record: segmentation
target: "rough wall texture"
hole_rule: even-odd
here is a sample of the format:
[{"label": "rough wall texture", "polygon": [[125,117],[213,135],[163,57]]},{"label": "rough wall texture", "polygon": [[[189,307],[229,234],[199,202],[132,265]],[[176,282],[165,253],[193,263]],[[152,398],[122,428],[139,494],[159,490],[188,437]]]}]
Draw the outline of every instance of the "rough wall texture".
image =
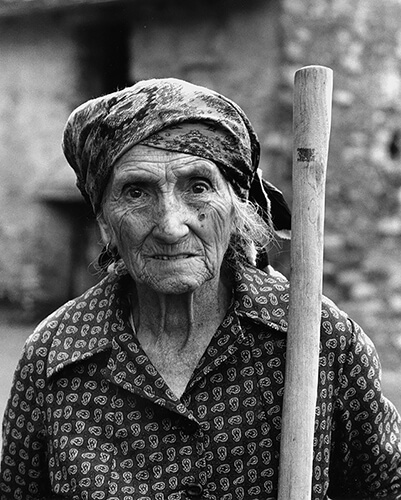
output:
[{"label": "rough wall texture", "polygon": [[[52,206],[42,202],[42,194],[55,179],[52,173],[65,171],[65,176],[70,174],[62,158],[60,145],[62,132],[66,117],[79,98],[77,86],[76,50],[68,29],[58,16],[42,16],[26,18],[2,20],[0,32],[0,118],[0,158],[1,172],[0,195],[0,298],[22,305],[23,309],[31,311],[37,303],[56,303],[65,298],[71,257],[70,245],[72,225],[67,223],[68,214],[62,214]],[[73,190],[74,175],[70,175]]]},{"label": "rough wall texture", "polygon": [[386,363],[398,363],[401,350],[401,100],[401,4],[397,1],[356,0],[352,2],[341,0],[285,0],[283,6],[283,24],[285,44],[283,55],[283,85],[280,100],[283,111],[289,113],[293,73],[299,67],[310,64],[322,64],[334,69],[333,117],[327,185],[325,255],[325,292],[352,314],[369,331],[374,333],[377,344],[393,344],[394,350],[387,356]]}]

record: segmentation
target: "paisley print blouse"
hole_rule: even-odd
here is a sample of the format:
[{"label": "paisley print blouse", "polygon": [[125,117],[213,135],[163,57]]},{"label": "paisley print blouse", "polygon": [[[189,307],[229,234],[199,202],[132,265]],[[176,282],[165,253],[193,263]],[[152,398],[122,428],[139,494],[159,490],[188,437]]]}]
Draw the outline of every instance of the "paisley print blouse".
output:
[{"label": "paisley print blouse", "polygon": [[[85,500],[172,500],[197,499],[222,500],[269,500],[277,497],[281,411],[283,394],[289,282],[253,268],[248,268],[235,276],[234,298],[225,318],[203,356],[181,399],[176,398],[147,357],[129,325],[128,310],[124,300],[125,278],[109,276],[82,296],[67,303],[40,324],[27,342],[16,373],[4,421],[0,489],[0,500],[49,500],[62,499]],[[380,367],[374,346],[358,326],[328,300],[324,300],[322,310],[320,372],[315,427],[313,477],[313,499],[401,499],[401,467],[400,418],[392,404],[382,396],[380,386]]]}]

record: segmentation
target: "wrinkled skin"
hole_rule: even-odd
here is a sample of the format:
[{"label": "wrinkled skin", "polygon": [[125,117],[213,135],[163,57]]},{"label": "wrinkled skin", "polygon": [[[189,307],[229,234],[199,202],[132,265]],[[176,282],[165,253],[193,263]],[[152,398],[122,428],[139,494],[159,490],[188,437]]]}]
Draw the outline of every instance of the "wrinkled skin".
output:
[{"label": "wrinkled skin", "polygon": [[162,294],[180,294],[194,291],[209,281],[219,276],[222,261],[229,242],[233,217],[232,203],[227,183],[215,164],[211,161],[185,154],[171,152],[144,146],[136,146],[123,155],[116,163],[105,195],[101,223],[103,238],[117,248],[135,282],[139,285],[145,285]]},{"label": "wrinkled skin", "polygon": [[214,163],[198,157],[142,146],[136,146],[124,154],[116,163],[104,197],[103,213],[99,221],[104,241],[117,248],[133,280],[132,313],[136,335],[147,355],[177,397],[183,394],[196,366],[225,315],[231,299],[231,287],[221,272],[223,258],[228,245],[234,222],[232,199],[227,183]]}]

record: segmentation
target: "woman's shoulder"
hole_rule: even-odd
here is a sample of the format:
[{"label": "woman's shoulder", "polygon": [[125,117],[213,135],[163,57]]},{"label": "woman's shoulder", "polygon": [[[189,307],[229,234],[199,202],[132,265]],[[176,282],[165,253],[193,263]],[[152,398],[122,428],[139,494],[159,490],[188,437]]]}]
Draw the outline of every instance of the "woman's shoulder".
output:
[{"label": "woman's shoulder", "polygon": [[336,304],[332,300],[323,295],[322,300],[321,325],[322,325],[322,334],[330,335],[335,332],[347,336],[352,335],[355,329],[355,322]]},{"label": "woman's shoulder", "polygon": [[[322,337],[343,335],[348,336],[352,334],[355,328],[355,324],[343,310],[329,298],[323,295],[321,306],[321,325]],[[287,321],[291,297],[291,283],[285,276],[270,266],[262,272],[269,283],[274,285],[267,289],[268,296],[272,294],[281,299],[282,304],[287,307],[283,307]],[[264,293],[265,287],[260,287],[259,292]]]},{"label": "woman's shoulder", "polygon": [[66,302],[42,320],[36,327],[25,343],[25,351],[29,352],[33,349],[49,349],[56,336],[62,337],[64,332],[66,335],[75,333],[79,325],[84,320],[90,321],[105,307],[110,307],[110,303],[114,297],[114,294],[117,284],[115,277],[107,276],[98,283],[77,297]]}]

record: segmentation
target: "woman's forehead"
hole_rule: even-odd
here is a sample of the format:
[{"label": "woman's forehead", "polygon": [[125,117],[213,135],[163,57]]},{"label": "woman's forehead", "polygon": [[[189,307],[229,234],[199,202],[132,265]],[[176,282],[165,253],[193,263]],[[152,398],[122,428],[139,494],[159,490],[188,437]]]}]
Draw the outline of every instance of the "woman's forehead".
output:
[{"label": "woman's forehead", "polygon": [[142,145],[138,145],[133,147],[121,156],[116,162],[114,166],[114,174],[118,176],[129,174],[152,173],[156,175],[165,171],[172,170],[185,174],[192,175],[211,175],[223,178],[216,164],[210,160],[185,153],[180,153]]}]

